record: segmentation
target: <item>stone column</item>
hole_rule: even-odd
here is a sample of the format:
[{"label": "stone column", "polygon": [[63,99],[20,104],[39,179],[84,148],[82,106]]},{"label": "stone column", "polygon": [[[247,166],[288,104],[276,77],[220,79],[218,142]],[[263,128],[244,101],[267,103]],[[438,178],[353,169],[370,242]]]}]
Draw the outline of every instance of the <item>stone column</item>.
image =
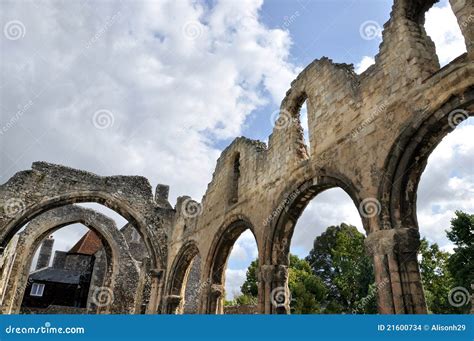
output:
[{"label": "stone column", "polygon": [[260,276],[263,288],[264,288],[264,310],[265,314],[290,314],[290,305],[291,297],[288,286],[288,266],[284,265],[261,265]]},{"label": "stone column", "polygon": [[209,292],[208,296],[209,300],[209,309],[208,313],[213,314],[223,314],[224,312],[223,302],[222,302],[225,295],[225,289],[223,285],[219,284],[212,284],[209,288]]},{"label": "stone column", "polygon": [[474,59],[474,0],[450,0],[450,4],[459,24],[460,28],[465,40],[466,44],[467,51],[470,59]]},{"label": "stone column", "polygon": [[161,301],[161,296],[163,284],[163,278],[164,270],[160,269],[151,269],[150,272],[151,281],[150,300],[147,309],[146,314],[155,314],[160,312],[159,305]]},{"label": "stone column", "polygon": [[164,313],[169,314],[179,314],[181,310],[182,304],[183,301],[181,296],[179,295],[169,295],[165,297],[165,305],[166,307]]},{"label": "stone column", "polygon": [[396,229],[381,230],[370,233],[365,242],[368,253],[373,257],[378,299],[378,309],[381,314],[426,314],[427,310],[417,258],[417,254],[420,242],[420,238],[418,230],[414,228],[398,228]]}]

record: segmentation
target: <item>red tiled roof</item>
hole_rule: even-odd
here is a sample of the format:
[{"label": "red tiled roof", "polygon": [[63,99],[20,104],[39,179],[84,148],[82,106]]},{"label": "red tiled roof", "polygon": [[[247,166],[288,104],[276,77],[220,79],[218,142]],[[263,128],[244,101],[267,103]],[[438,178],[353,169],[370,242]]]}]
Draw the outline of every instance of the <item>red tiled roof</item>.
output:
[{"label": "red tiled roof", "polygon": [[100,239],[94,231],[90,230],[67,252],[72,253],[78,253],[92,255],[96,253],[102,246],[102,243]]}]

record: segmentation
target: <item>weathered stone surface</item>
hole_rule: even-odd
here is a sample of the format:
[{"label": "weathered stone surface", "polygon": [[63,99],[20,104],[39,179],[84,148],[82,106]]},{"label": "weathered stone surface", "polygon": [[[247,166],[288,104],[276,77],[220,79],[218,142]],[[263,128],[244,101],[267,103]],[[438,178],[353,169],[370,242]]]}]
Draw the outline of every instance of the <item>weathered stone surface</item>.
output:
[{"label": "weathered stone surface", "polygon": [[6,280],[7,291],[1,307],[3,313],[18,313],[23,298],[34,253],[43,239],[61,227],[76,223],[81,223],[93,230],[101,237],[108,260],[105,280],[99,287],[91,288],[92,296],[92,307],[88,310],[106,313],[134,313],[136,304],[137,288],[139,284],[139,270],[135,260],[131,256],[125,239],[115,225],[114,221],[95,211],[74,205],[66,205],[49,211],[33,219],[19,235],[15,248],[15,257],[11,266],[10,274]]}]

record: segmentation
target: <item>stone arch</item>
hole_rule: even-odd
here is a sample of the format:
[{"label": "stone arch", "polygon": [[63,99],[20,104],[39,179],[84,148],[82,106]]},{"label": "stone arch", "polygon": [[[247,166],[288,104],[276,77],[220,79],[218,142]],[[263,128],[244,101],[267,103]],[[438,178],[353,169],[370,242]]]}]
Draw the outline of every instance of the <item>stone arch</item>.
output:
[{"label": "stone arch", "polygon": [[204,282],[206,289],[201,298],[201,312],[211,314],[222,314],[223,310],[222,301],[225,294],[225,271],[228,259],[232,249],[236,241],[243,232],[247,230],[251,231],[257,244],[257,247],[260,251],[258,240],[255,234],[254,226],[247,217],[239,214],[232,216],[225,222],[214,236],[206,261],[203,273]]},{"label": "stone arch", "polygon": [[[264,309],[265,313],[289,313],[289,302],[277,306],[273,306],[271,297],[275,290],[285,291],[287,297],[289,297],[287,284],[290,247],[291,239],[297,222],[304,210],[311,200],[324,191],[333,188],[340,188],[349,195],[357,208],[361,200],[355,186],[347,179],[339,175],[320,175],[292,186],[282,194],[278,202],[278,206],[272,211],[277,214],[273,224],[270,224],[266,234],[270,237],[266,240],[265,251],[265,263],[261,267],[262,288],[261,289],[264,294]],[[369,233],[369,227],[368,218],[361,215],[361,219],[365,230]]]},{"label": "stone arch", "polygon": [[416,198],[419,181],[427,163],[428,157],[444,137],[453,130],[463,120],[473,115],[474,90],[469,88],[450,98],[434,110],[427,110],[407,123],[392,147],[384,164],[384,175],[380,184],[378,195],[381,200],[382,210],[378,220],[374,225],[375,230],[366,240],[367,246],[374,258],[377,286],[384,286],[378,292],[379,312],[384,313],[426,313],[427,309],[423,290],[417,256],[420,240],[416,210]]},{"label": "stone arch", "polygon": [[416,205],[416,193],[419,181],[424,170],[429,156],[445,136],[455,129],[456,125],[465,119],[474,115],[474,89],[470,88],[460,95],[454,96],[434,110],[426,112],[422,117],[415,117],[412,122],[408,122],[391,149],[385,162],[384,169],[384,175],[379,188],[379,198],[381,198],[382,210],[380,225],[380,229],[399,228],[417,228]]},{"label": "stone arch", "polygon": [[163,227],[169,222],[170,216],[165,208],[160,207],[154,200],[150,184],[145,178],[134,176],[121,176],[101,177],[87,172],[42,162],[34,162],[31,171],[24,171],[16,173],[8,182],[0,186],[0,206],[4,207],[0,218],[0,253],[12,237],[27,222],[48,210],[75,203],[88,202],[93,202],[101,204],[119,213],[135,226],[142,237],[150,255],[152,282],[150,300],[147,311],[152,313],[157,312],[161,298],[162,282],[167,255],[167,237]]},{"label": "stone arch", "polygon": [[96,308],[98,313],[134,313],[137,304],[136,300],[137,288],[139,284],[139,270],[129,251],[128,246],[122,233],[117,229],[113,220],[93,210],[73,205],[69,205],[53,209],[46,212],[30,221],[27,227],[20,234],[16,249],[16,256],[12,266],[12,270],[7,287],[7,295],[2,309],[4,313],[18,313],[27,284],[28,275],[35,251],[44,238],[65,226],[76,223],[80,223],[92,230],[101,238],[107,257],[107,268],[103,286],[95,289],[92,295],[97,296],[93,308],[88,311],[92,313]]},{"label": "stone arch", "polygon": [[193,241],[189,241],[184,245],[182,246],[172,265],[167,282],[165,301],[165,306],[163,309],[164,313],[171,314],[182,312],[183,298],[184,293],[183,292],[184,286],[191,264],[195,257],[200,255],[200,253],[197,244]]}]

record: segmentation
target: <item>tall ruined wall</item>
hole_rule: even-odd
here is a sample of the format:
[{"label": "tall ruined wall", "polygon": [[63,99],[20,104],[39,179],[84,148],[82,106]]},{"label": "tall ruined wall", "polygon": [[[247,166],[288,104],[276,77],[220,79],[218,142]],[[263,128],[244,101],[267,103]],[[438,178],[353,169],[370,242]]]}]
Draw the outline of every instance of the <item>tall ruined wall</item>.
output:
[{"label": "tall ruined wall", "polygon": [[[395,0],[390,19],[384,26],[382,43],[374,65],[358,76],[352,65],[337,63],[325,57],[315,60],[303,70],[291,84],[281,104],[280,112],[267,144],[242,137],[236,138],[220,155],[210,183],[200,203],[186,196],[179,197],[174,208],[168,203],[168,186],[158,185],[154,197],[148,180],[140,177],[105,177],[42,162],[34,163],[31,170],[20,172],[0,187],[0,206],[7,207],[13,199],[22,206],[19,212],[0,211],[0,251],[7,255],[12,253],[4,249],[14,234],[28,221],[56,207],[77,202],[96,202],[115,210],[131,223],[122,230],[133,257],[141,262],[141,287],[136,312],[180,312],[184,301],[182,286],[192,264],[191,278],[200,272],[200,281],[193,281],[199,301],[197,310],[206,313],[223,313],[222,299],[225,294],[225,266],[234,242],[243,230],[250,229],[256,238],[259,256],[259,312],[272,313],[288,312],[288,304],[274,306],[272,296],[277,289],[287,294],[289,245],[297,219],[312,198],[330,187],[340,187],[348,193],[358,208],[367,234],[368,253],[373,257],[377,284],[385,284],[378,288],[379,312],[384,313],[426,313],[416,255],[419,239],[415,211],[417,185],[430,151],[462,120],[474,114],[473,0],[450,0],[466,42],[467,52],[440,69],[434,45],[423,28],[425,12],[437,1],[433,0]],[[306,100],[308,110],[309,146],[305,144],[299,111]],[[365,205],[368,201],[371,205],[368,212]],[[197,256],[201,262],[191,262]]]},{"label": "tall ruined wall", "polygon": [[[441,69],[432,40],[427,35],[423,26],[425,12],[436,2],[432,0],[396,0],[393,7],[390,20],[384,25],[383,40],[374,65],[360,75],[356,74],[352,65],[335,63],[326,57],[314,61],[303,70],[293,82],[281,104],[280,115],[269,138],[268,145],[242,137],[237,138],[222,153],[218,160],[212,179],[197,211],[190,215],[183,203],[190,198],[181,198],[176,205],[176,216],[170,230],[168,267],[170,272],[179,250],[188,241],[196,242],[203,261],[201,281],[209,280],[222,285],[216,278],[209,278],[214,273],[213,266],[220,240],[230,239],[228,227],[235,221],[241,220],[249,223],[258,245],[260,264],[266,266],[282,260],[276,253],[288,249],[294,224],[307,203],[317,193],[329,187],[340,186],[347,191],[359,209],[369,199],[382,206],[380,215],[374,217],[361,213],[361,218],[368,233],[385,228],[401,227],[396,211],[386,205],[387,195],[384,191],[384,183],[391,175],[390,162],[397,154],[397,146],[424,122],[437,117],[448,127],[447,114],[458,107],[467,109],[465,116],[471,115],[474,68],[469,42],[468,52]],[[300,119],[300,108],[306,100],[308,110],[309,146],[305,145]],[[472,1],[460,2],[452,1],[456,16],[472,11]],[[222,295],[220,287],[211,285],[203,296],[203,308],[210,297]],[[290,219],[286,225],[280,222],[291,202],[295,205],[294,213],[287,213]],[[260,311],[268,311],[268,287],[266,297],[261,299]],[[303,183],[315,190],[300,193]],[[427,143],[426,148],[432,150],[439,139]],[[389,295],[396,295],[396,283]],[[236,177],[236,157],[239,169]],[[411,189],[416,192],[416,183]],[[472,31],[464,28],[463,33]]]}]

